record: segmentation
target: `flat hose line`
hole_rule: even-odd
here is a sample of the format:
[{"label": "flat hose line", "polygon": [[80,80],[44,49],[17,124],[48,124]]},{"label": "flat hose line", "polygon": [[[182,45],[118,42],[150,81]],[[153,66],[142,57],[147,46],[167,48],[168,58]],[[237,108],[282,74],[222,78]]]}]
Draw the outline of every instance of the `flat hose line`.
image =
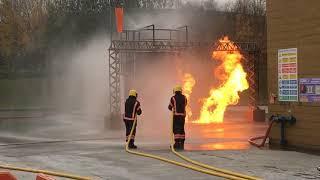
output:
[{"label": "flat hose line", "polygon": [[55,172],[51,171],[39,170],[28,168],[24,168],[11,166],[5,165],[0,165],[0,168],[5,169],[19,171],[29,172],[34,173],[41,173],[58,177],[69,178],[69,179],[82,180],[92,180],[92,178],[88,177],[84,177],[68,174]]},{"label": "flat hose line", "polygon": [[[202,167],[207,169],[202,169],[197,167],[182,163],[158,156],[150,154],[134,151],[130,150],[128,147],[129,140],[126,145],[126,151],[129,153],[137,155],[151,158],[159,160],[179,166],[196,171],[207,174],[234,180],[257,180],[258,178],[248,176],[226,170],[213,167],[196,161],[190,159],[186,157],[175,151],[173,147],[174,140],[173,136],[173,132],[172,134],[171,143],[171,150],[174,154],[188,162]],[[0,165],[0,168],[5,169],[20,171],[35,173],[41,173],[58,177],[62,177],[71,179],[80,180],[90,180],[93,178],[88,177],[84,177],[68,174],[50,171],[33,169],[29,168],[24,168],[6,165]],[[129,138],[130,140],[137,120],[135,118],[133,126],[130,133]],[[173,115],[172,117],[172,131],[173,129]],[[214,171],[205,170],[209,169]]]},{"label": "flat hose line", "polygon": [[[238,176],[241,174],[234,173],[227,171],[216,168],[206,165],[207,167],[211,167],[211,170],[207,170],[210,168],[204,169],[198,167],[183,163],[179,162],[169,159],[155,155],[131,150],[129,148],[129,143],[131,139],[136,124],[137,118],[135,118],[134,121],[133,126],[131,129],[126,146],[125,148],[126,152],[137,155],[150,158],[155,159],[172,164],[189,169],[199,172],[214,176],[221,177],[228,179],[235,180],[256,180],[259,178],[248,178],[249,176],[242,175],[242,177]],[[181,158],[185,157],[173,150],[173,152]],[[173,141],[171,143],[171,149],[173,149]],[[188,158],[184,158],[184,160],[188,161],[189,160]],[[172,118],[172,127],[173,125],[173,116]],[[194,160],[190,163],[194,162],[194,164],[196,164]],[[202,164],[203,166],[202,162],[197,164]],[[218,173],[217,170],[221,170]],[[213,172],[213,169],[217,169],[215,170]],[[172,135],[172,140],[173,140],[173,136]]]},{"label": "flat hose line", "polygon": [[258,180],[259,178],[246,175],[238,173],[223,169],[214,167],[197,161],[191,159],[185,156],[180,153],[177,152],[173,147],[174,142],[173,125],[173,118],[174,116],[172,112],[171,121],[171,129],[172,133],[171,137],[171,144],[170,148],[173,153],[182,159],[192,164],[208,169],[218,172],[231,175],[250,180]]},{"label": "flat hose line", "polygon": [[[249,139],[248,140],[248,141],[250,144],[255,146],[259,148],[263,147],[265,145],[266,141],[269,136],[269,134],[273,125],[273,123],[276,121],[271,121],[269,124],[268,128],[265,134],[266,135],[261,136],[253,137]],[[261,143],[259,144],[254,141],[259,140],[262,139]]]}]

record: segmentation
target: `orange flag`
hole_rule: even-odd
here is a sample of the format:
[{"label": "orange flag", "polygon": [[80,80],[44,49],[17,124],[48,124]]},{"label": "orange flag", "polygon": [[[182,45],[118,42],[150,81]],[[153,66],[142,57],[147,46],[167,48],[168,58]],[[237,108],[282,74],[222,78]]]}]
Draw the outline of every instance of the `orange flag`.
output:
[{"label": "orange flag", "polygon": [[123,8],[121,7],[117,7],[115,8],[116,22],[117,28],[117,32],[119,32],[119,33],[123,31]]}]

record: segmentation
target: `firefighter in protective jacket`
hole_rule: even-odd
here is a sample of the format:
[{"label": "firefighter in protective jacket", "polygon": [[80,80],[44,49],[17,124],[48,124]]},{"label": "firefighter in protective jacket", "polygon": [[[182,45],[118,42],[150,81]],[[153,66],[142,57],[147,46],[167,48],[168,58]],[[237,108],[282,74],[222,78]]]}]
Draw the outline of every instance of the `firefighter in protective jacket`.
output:
[{"label": "firefighter in protective jacket", "polygon": [[178,86],[175,87],[173,91],[174,92],[174,96],[171,97],[170,102],[168,107],[171,112],[172,110],[173,116],[173,130],[175,143],[174,146],[175,149],[182,150],[184,149],[185,135],[185,130],[184,130],[186,111],[187,99],[182,93],[182,87],[178,85]]},{"label": "firefighter in protective jacket", "polygon": [[136,131],[136,125],[138,124],[135,125],[133,133],[130,140],[129,139],[129,137],[131,130],[133,127],[134,121],[137,117],[137,115],[141,115],[142,113],[141,106],[140,108],[140,103],[137,99],[138,94],[137,93],[135,90],[130,90],[129,93],[129,97],[126,99],[125,106],[124,122],[126,127],[126,142],[129,140],[129,144],[129,148],[136,149],[137,147],[134,143]]}]

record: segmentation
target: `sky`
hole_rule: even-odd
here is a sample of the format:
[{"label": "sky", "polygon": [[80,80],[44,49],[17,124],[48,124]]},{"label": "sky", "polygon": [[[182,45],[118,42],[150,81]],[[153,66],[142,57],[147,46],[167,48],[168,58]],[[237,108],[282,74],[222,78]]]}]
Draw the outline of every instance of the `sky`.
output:
[{"label": "sky", "polygon": [[[219,7],[219,8],[224,7],[225,4],[235,1],[236,0],[214,0],[218,3]],[[202,1],[200,0],[184,0],[184,2],[189,2],[198,3]]]}]

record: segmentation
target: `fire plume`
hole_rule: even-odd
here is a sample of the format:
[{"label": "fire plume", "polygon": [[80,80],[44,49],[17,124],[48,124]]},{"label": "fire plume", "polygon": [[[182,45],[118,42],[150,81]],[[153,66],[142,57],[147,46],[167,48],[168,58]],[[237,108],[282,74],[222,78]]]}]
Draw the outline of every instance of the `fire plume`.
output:
[{"label": "fire plume", "polygon": [[183,87],[182,85],[183,92],[187,99],[188,105],[187,103],[186,112],[186,121],[187,121],[191,118],[192,114],[192,111],[190,105],[190,97],[192,93],[192,90],[194,86],[196,83],[195,79],[194,78],[191,74],[187,73],[184,74],[183,83]]},{"label": "fire plume", "polygon": [[[194,122],[199,123],[222,123],[224,118],[224,114],[227,106],[237,104],[240,98],[238,93],[243,91],[249,88],[248,82],[246,78],[246,74],[241,64],[242,54],[237,50],[233,51],[213,51],[212,56],[213,59],[221,64],[215,69],[215,75],[220,82],[219,88],[212,88],[209,93],[209,97],[208,97],[203,100],[203,104],[201,108],[200,115],[199,119]],[[219,39],[220,43],[229,43],[230,46],[235,46],[227,37],[223,37],[225,38]]]}]

